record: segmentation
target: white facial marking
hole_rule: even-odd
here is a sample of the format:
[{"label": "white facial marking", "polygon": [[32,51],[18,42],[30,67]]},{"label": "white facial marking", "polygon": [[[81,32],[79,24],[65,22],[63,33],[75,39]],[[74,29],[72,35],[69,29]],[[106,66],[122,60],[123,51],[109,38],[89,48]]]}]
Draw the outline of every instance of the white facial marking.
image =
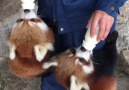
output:
[{"label": "white facial marking", "polygon": [[18,27],[19,27],[23,24],[23,20],[22,22],[19,22]]},{"label": "white facial marking", "polygon": [[23,11],[21,15],[21,18],[25,19],[38,18],[36,14],[35,14],[33,10],[30,10],[30,12],[26,13]]},{"label": "white facial marking", "polygon": [[35,25],[39,25],[38,26],[40,29],[46,31],[44,30],[48,30],[48,26],[43,22],[39,22],[37,23],[29,21],[29,25],[31,26]]},{"label": "white facial marking", "polygon": [[15,23],[12,28],[12,31],[15,27],[16,29],[17,24],[18,23]]},{"label": "white facial marking", "polygon": [[43,30],[48,30],[48,26],[43,22],[40,22],[36,24]]},{"label": "white facial marking", "polygon": [[92,73],[94,69],[92,65],[88,66],[84,65],[82,67],[85,73],[88,74]]},{"label": "white facial marking", "polygon": [[86,61],[89,61],[90,57],[90,52],[89,51],[85,51],[85,52],[80,50],[80,48],[77,48],[76,55],[76,56],[84,58]]},{"label": "white facial marking", "polygon": [[45,69],[47,69],[52,66],[58,66],[58,63],[56,62],[45,62],[42,67]]},{"label": "white facial marking", "polygon": [[14,24],[12,29],[13,31],[16,27],[20,27],[23,23],[23,21],[22,21],[18,23],[16,23]]},{"label": "white facial marking", "polygon": [[28,22],[30,26],[33,26],[35,24],[36,26],[36,24],[30,21]]},{"label": "white facial marking", "polygon": [[76,64],[84,65],[78,60],[80,59],[76,59],[75,61],[75,65]]}]

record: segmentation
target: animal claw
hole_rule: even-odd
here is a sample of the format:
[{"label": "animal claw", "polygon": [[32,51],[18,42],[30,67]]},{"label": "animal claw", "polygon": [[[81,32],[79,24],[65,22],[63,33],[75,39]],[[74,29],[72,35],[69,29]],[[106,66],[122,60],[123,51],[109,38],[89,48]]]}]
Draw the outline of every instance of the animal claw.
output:
[{"label": "animal claw", "polygon": [[10,58],[12,60],[14,60],[16,56],[15,53],[10,53],[9,59]]},{"label": "animal claw", "polygon": [[36,57],[37,61],[41,62],[43,60],[44,56],[38,55]]},{"label": "animal claw", "polygon": [[44,63],[42,67],[45,69],[47,69],[52,66],[58,66],[58,63],[56,62],[47,62],[45,63]]}]

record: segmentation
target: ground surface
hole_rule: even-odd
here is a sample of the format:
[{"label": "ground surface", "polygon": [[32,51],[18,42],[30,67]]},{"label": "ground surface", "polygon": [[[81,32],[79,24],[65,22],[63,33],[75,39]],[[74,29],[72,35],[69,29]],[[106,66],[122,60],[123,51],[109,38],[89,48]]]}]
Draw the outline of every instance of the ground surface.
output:
[{"label": "ground surface", "polygon": [[17,12],[18,12],[20,7],[21,7],[20,4],[21,3],[20,0],[0,0],[0,8],[1,6],[0,11],[0,21],[4,21],[3,20],[11,15],[12,15]]},{"label": "ground surface", "polygon": [[26,79],[18,78],[11,74],[8,67],[7,59],[1,58],[0,59],[0,90],[40,90],[40,78],[28,79]]},{"label": "ground surface", "polygon": [[123,61],[119,56],[118,64],[116,66],[116,71],[115,69],[117,80],[117,90],[129,90],[129,73],[126,72],[126,69],[123,63]]}]

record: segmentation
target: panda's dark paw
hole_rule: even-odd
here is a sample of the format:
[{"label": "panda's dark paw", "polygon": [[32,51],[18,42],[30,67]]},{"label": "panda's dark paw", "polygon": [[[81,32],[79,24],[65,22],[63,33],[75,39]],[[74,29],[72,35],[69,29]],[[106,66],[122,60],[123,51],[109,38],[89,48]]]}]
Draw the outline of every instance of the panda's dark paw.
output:
[{"label": "panda's dark paw", "polygon": [[112,33],[108,35],[106,43],[109,44],[116,44],[116,41],[118,37],[118,32],[117,31],[113,31]]}]

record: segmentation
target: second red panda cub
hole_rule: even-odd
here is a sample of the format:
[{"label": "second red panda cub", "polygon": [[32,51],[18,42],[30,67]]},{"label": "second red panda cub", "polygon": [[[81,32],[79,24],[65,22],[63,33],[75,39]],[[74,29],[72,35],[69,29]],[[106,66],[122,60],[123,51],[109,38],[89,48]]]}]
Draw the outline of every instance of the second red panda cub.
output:
[{"label": "second red panda cub", "polygon": [[[62,85],[68,90],[116,90],[116,80],[113,74],[108,74],[107,70],[113,70],[114,65],[117,58],[116,42],[118,35],[119,34],[115,31],[110,35],[108,37],[105,45],[99,53],[96,54],[94,54],[98,56],[91,56],[96,59],[98,59],[94,61],[99,61],[100,59],[103,63],[104,60],[104,64],[98,63],[97,68],[95,64],[93,64],[93,60],[90,57],[92,53],[91,51],[87,50],[82,46],[78,48],[76,48],[70,49],[57,55],[50,60],[52,61],[46,62],[43,65],[44,70],[45,69],[47,69],[52,66],[56,67],[54,72],[56,77],[57,81]],[[98,77],[98,71],[100,75]],[[97,69],[98,68],[100,69]]]},{"label": "second red panda cub", "polygon": [[[46,62],[43,64],[43,68],[47,68],[46,69],[50,67],[51,66],[56,66],[55,73],[57,79],[63,86],[69,90],[69,89],[72,90],[80,90],[84,88],[85,90],[89,90],[89,84],[90,84],[92,80],[92,76],[94,69],[93,64],[90,58],[90,56],[91,52],[84,49],[84,47],[80,47],[76,49],[70,49],[52,58],[52,62]],[[82,50],[84,51],[81,51]]]},{"label": "second red panda cub", "polygon": [[53,43],[54,45],[54,35],[52,30],[36,15],[33,10],[29,9],[24,9],[22,12],[21,17],[22,18],[18,19],[10,32],[8,38],[8,44],[10,52],[9,53],[9,59],[10,57],[9,63],[9,67],[13,74],[14,73],[16,76],[21,77],[31,77],[36,76],[45,72],[45,71],[47,71],[42,68],[42,64],[46,61],[50,59],[51,55],[50,56],[50,52],[54,50]]}]

